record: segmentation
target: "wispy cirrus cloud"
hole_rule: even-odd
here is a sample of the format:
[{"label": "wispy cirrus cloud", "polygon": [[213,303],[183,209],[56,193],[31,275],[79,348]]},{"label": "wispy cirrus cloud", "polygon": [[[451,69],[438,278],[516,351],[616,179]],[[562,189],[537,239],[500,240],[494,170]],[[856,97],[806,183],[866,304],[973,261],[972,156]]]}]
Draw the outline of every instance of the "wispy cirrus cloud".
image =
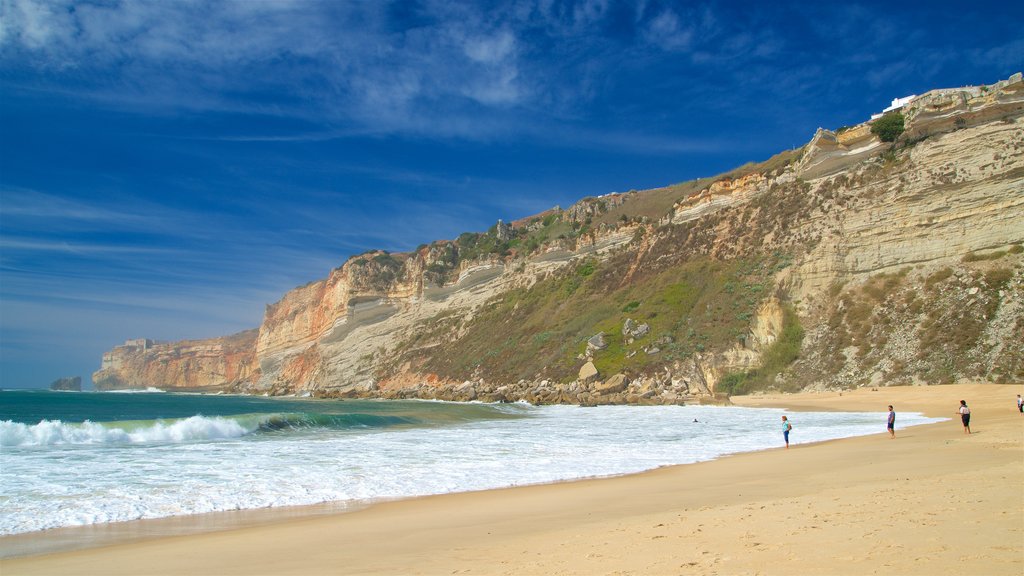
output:
[{"label": "wispy cirrus cloud", "polygon": [[60,253],[88,255],[111,254],[131,254],[153,256],[165,256],[179,252],[179,250],[162,247],[74,242],[65,240],[55,241],[45,241],[32,238],[16,238],[2,237],[0,241],[0,252],[21,251],[43,253]]},{"label": "wispy cirrus cloud", "polygon": [[[72,81],[75,93],[112,106],[290,116],[329,122],[341,134],[405,134],[449,138],[519,137],[521,127],[590,118],[617,76],[625,81],[652,65],[653,51],[673,54],[674,85],[685,85],[688,78],[716,74],[719,95],[743,87],[746,70],[764,64],[780,75],[827,57],[837,73],[855,82],[867,75],[872,86],[879,89],[909,74],[930,77],[943,65],[965,57],[927,46],[921,39],[925,27],[942,15],[940,7],[894,7],[881,19],[876,7],[861,3],[813,5],[786,2],[738,7],[720,3],[634,2],[525,0],[497,5],[429,0],[416,3],[341,3],[322,1],[197,2],[189,0],[155,3],[113,1],[93,3],[28,0],[0,0],[5,16],[0,33],[0,65],[11,70],[47,70],[49,75],[15,74],[15,83],[62,91]],[[1015,43],[975,50],[978,56],[1011,65],[1021,57],[1020,38]],[[967,9],[959,17],[976,20],[980,15]],[[791,93],[778,89],[772,95],[783,100]]]},{"label": "wispy cirrus cloud", "polygon": [[196,2],[79,4],[28,0],[2,0],[9,18],[0,42],[0,65],[18,71],[27,67],[47,73],[14,75],[22,86],[66,92],[70,81],[75,94],[109,106],[171,113],[182,110],[285,116],[330,123],[334,135],[401,134],[448,138],[520,137],[525,130],[587,119],[595,112],[587,108],[606,91],[614,75],[644,71],[654,51],[688,55],[689,64],[722,59],[723,54],[753,53],[758,49],[733,46],[741,36],[721,24],[712,7],[625,5],[602,1],[567,2],[528,1],[485,7],[472,3],[422,1],[414,14],[403,14],[388,3],[282,2]]},{"label": "wispy cirrus cloud", "polygon": [[[102,101],[172,108],[238,110],[248,113],[322,116],[362,124],[368,122],[399,129],[428,105],[456,97],[484,106],[516,106],[531,96],[520,72],[516,35],[507,28],[491,25],[480,10],[461,10],[458,19],[448,17],[455,11],[442,3],[427,7],[429,25],[414,26],[393,16],[384,3],[280,2],[182,2],[152,3],[116,2],[97,4],[4,0],[5,23],[0,43],[7,55],[5,67],[20,68],[27,64],[62,79],[76,79],[79,93]],[[260,92],[275,91],[275,100],[260,108]],[[105,69],[101,78],[89,79],[89,70]],[[59,90],[63,82],[53,82],[52,87]]]}]

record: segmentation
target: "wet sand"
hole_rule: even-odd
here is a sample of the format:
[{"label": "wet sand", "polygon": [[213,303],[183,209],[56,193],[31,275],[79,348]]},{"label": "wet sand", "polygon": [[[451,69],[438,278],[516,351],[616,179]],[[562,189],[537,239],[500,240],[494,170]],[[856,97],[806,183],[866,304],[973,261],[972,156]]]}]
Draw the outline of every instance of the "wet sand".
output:
[{"label": "wet sand", "polygon": [[[1024,420],[1013,403],[1022,386],[961,385],[862,389],[854,392],[740,397],[733,402],[745,406],[784,407],[794,412],[793,448],[736,455],[705,463],[671,467],[631,476],[421,498],[376,504],[359,511],[322,516],[287,518],[208,533],[153,537],[101,547],[2,560],[0,570],[5,576],[25,574],[657,574],[1024,574]],[[814,444],[800,444],[799,410],[879,411],[879,435]],[[897,438],[891,440],[885,432],[886,404],[901,412],[919,412],[952,420],[903,430],[897,416]],[[961,398],[967,400],[973,411],[972,435],[965,435],[955,412]]]}]

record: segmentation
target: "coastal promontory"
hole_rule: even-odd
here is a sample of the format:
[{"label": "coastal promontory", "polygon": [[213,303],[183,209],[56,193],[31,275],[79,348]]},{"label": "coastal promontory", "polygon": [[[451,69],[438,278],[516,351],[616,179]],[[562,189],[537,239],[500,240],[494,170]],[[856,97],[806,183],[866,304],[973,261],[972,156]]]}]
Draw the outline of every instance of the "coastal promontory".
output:
[{"label": "coastal promontory", "polygon": [[354,256],[323,278],[295,288],[267,307],[259,328],[223,338],[166,343],[136,338],[106,353],[93,379],[97,389],[144,388],[339,397],[407,398],[588,404],[664,404],[706,401],[731,393],[1024,379],[1024,110],[1024,84],[1019,73],[994,84],[936,90],[894,102],[890,110],[857,126],[820,130],[803,146],[717,176],[661,188],[584,198],[572,206],[495,224],[491,229],[427,243],[408,253],[369,252]]}]

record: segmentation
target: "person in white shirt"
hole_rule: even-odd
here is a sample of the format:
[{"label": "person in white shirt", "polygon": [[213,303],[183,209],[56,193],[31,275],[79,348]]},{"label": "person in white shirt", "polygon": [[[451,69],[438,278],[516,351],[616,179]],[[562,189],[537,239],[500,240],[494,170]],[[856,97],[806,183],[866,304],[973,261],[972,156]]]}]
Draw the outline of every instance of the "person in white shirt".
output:
[{"label": "person in white shirt", "polygon": [[965,401],[961,399],[960,406],[958,411],[961,416],[965,434],[971,434],[970,427],[970,410]]}]

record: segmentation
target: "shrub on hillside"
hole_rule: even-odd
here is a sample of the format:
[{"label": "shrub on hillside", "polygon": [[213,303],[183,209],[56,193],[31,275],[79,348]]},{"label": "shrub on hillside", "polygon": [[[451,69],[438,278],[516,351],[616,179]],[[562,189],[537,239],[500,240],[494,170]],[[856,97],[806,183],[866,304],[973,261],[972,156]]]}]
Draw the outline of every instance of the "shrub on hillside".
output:
[{"label": "shrub on hillside", "polygon": [[875,120],[871,125],[871,132],[877,136],[884,142],[894,142],[905,130],[903,113],[897,112],[890,112]]}]

